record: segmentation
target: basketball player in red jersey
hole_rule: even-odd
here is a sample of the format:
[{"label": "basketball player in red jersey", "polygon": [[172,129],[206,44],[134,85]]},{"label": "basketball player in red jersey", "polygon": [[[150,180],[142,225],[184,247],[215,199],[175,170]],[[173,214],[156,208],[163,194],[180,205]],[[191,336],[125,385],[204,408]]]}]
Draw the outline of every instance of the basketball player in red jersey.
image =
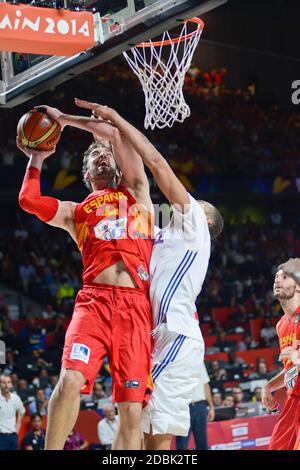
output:
[{"label": "basketball player in red jersey", "polygon": [[[72,319],[66,334],[60,379],[50,399],[46,440],[46,450],[63,449],[64,444],[77,419],[80,401],[80,393],[91,393],[96,375],[106,354],[109,354],[113,386],[113,399],[119,405],[120,425],[112,449],[140,449],[140,425],[142,404],[147,388],[147,381],[150,370],[151,338],[152,317],[148,295],[149,283],[148,269],[152,248],[151,234],[140,219],[139,203],[152,213],[148,182],[141,160],[135,152],[123,139],[119,131],[108,123],[104,123],[101,127],[102,142],[94,142],[85,152],[83,162],[83,179],[92,193],[81,203],[63,201],[40,195],[40,174],[43,163],[53,152],[39,152],[27,149],[18,142],[18,147],[30,158],[19,196],[20,205],[26,211],[34,214],[47,224],[65,229],[77,243],[83,258],[83,287],[77,296]],[[64,115],[60,111],[52,109],[52,115],[63,125],[72,125],[96,134],[97,128],[94,119]]]},{"label": "basketball player in red jersey", "polygon": [[276,273],[273,289],[275,297],[277,298],[284,312],[283,316],[276,326],[281,352],[280,359],[283,360],[284,366],[283,370],[276,376],[269,381],[262,389],[262,403],[270,410],[276,409],[277,405],[272,395],[273,392],[285,386],[287,389],[287,398],[283,409],[275,426],[273,431],[269,448],[271,450],[300,450],[300,388],[299,361],[297,365],[297,349],[300,338],[300,258],[292,258],[279,266]]}]

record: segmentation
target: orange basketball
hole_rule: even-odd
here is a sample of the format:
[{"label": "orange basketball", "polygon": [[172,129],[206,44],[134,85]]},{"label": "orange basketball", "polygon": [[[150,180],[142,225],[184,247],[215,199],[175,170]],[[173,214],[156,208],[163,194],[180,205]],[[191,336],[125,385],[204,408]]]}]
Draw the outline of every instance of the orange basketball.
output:
[{"label": "orange basketball", "polygon": [[23,115],[19,121],[17,128],[17,134],[18,138],[23,145],[29,148],[41,151],[47,151],[52,149],[59,141],[61,134],[61,128],[58,122],[45,113],[34,109]]}]

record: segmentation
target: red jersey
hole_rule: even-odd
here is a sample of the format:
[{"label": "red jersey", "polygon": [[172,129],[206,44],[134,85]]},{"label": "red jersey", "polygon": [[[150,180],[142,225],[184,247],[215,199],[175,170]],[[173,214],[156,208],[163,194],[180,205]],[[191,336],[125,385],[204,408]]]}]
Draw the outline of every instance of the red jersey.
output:
[{"label": "red jersey", "polygon": [[[276,325],[277,333],[279,338],[280,350],[282,350],[286,347],[291,346],[295,340],[300,340],[300,305],[293,314],[289,321],[285,314]],[[289,359],[284,362],[284,369],[286,370],[285,379],[285,384],[287,388],[287,392],[289,395],[300,396],[300,382],[299,367],[294,365]]]},{"label": "red jersey", "polygon": [[134,197],[125,186],[120,186],[116,189],[109,188],[91,193],[84,201],[76,205],[75,209],[74,218],[76,229],[77,245],[82,254],[83,264],[83,284],[91,284],[100,272],[119,261],[122,261],[134,280],[138,288],[147,290],[149,286],[149,266],[153,243],[151,230],[152,226],[151,215],[141,210]]}]

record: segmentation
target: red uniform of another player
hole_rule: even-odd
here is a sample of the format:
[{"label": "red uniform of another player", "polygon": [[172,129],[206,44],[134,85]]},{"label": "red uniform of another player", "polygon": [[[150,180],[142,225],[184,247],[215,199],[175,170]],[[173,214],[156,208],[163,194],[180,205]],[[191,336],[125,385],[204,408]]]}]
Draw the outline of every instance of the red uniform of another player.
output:
[{"label": "red uniform of another player", "polygon": [[[287,388],[287,398],[283,409],[273,431],[269,448],[272,450],[300,450],[300,382],[299,367],[295,365],[289,360],[284,362],[285,376],[285,385]],[[277,330],[281,351],[285,348],[293,345],[294,340],[300,340],[300,305],[294,313],[289,321],[285,314],[277,324]]]},{"label": "red uniform of another player", "polygon": [[[150,336],[152,317],[148,295],[149,283],[149,265],[152,248],[152,241],[148,232],[147,222],[143,224],[135,199],[125,186],[120,186],[116,189],[110,188],[92,193],[81,203],[76,206],[74,214],[77,242],[83,258],[83,288],[77,296],[72,320],[67,330],[62,362],[63,368],[81,371],[87,381],[80,393],[91,393],[96,375],[100,368],[105,355],[109,352],[111,372],[113,381],[113,400],[117,402],[130,401],[142,402],[147,386],[147,381],[150,370],[151,335]],[[119,261],[123,262],[135,283],[137,288],[93,283],[93,281],[100,272]]]}]

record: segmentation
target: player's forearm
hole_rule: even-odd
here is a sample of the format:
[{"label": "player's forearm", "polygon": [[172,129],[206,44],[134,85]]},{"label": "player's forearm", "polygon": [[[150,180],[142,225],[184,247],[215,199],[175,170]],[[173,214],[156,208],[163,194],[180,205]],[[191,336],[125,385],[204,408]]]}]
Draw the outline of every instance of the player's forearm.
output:
[{"label": "player's forearm", "polygon": [[142,159],[145,165],[152,171],[156,169],[160,161],[164,159],[154,146],[146,137],[146,136],[118,114],[117,112],[113,112],[112,117],[112,122],[118,129],[121,133],[129,142]]},{"label": "player's forearm", "polygon": [[110,141],[113,143],[114,137],[116,130],[113,125],[103,121],[82,116],[77,116],[73,115],[63,114],[60,118],[60,124],[64,125],[68,125],[91,133],[97,136],[101,137]]},{"label": "player's forearm", "polygon": [[279,389],[285,386],[284,381],[285,370],[283,369],[281,372],[271,379],[269,380],[267,384],[271,392],[274,392]]},{"label": "player's forearm", "polygon": [[36,168],[41,172],[43,164],[43,158],[42,158],[35,154],[34,154],[30,156],[29,161],[27,167],[28,168],[33,167],[31,168]]},{"label": "player's forearm", "polygon": [[19,203],[21,208],[27,212],[36,215],[41,221],[47,222],[53,219],[57,212],[59,204],[57,199],[41,195],[40,188],[40,169],[42,165],[42,158],[39,165],[37,157],[31,157],[28,166],[26,170],[21,189],[19,193]]}]

